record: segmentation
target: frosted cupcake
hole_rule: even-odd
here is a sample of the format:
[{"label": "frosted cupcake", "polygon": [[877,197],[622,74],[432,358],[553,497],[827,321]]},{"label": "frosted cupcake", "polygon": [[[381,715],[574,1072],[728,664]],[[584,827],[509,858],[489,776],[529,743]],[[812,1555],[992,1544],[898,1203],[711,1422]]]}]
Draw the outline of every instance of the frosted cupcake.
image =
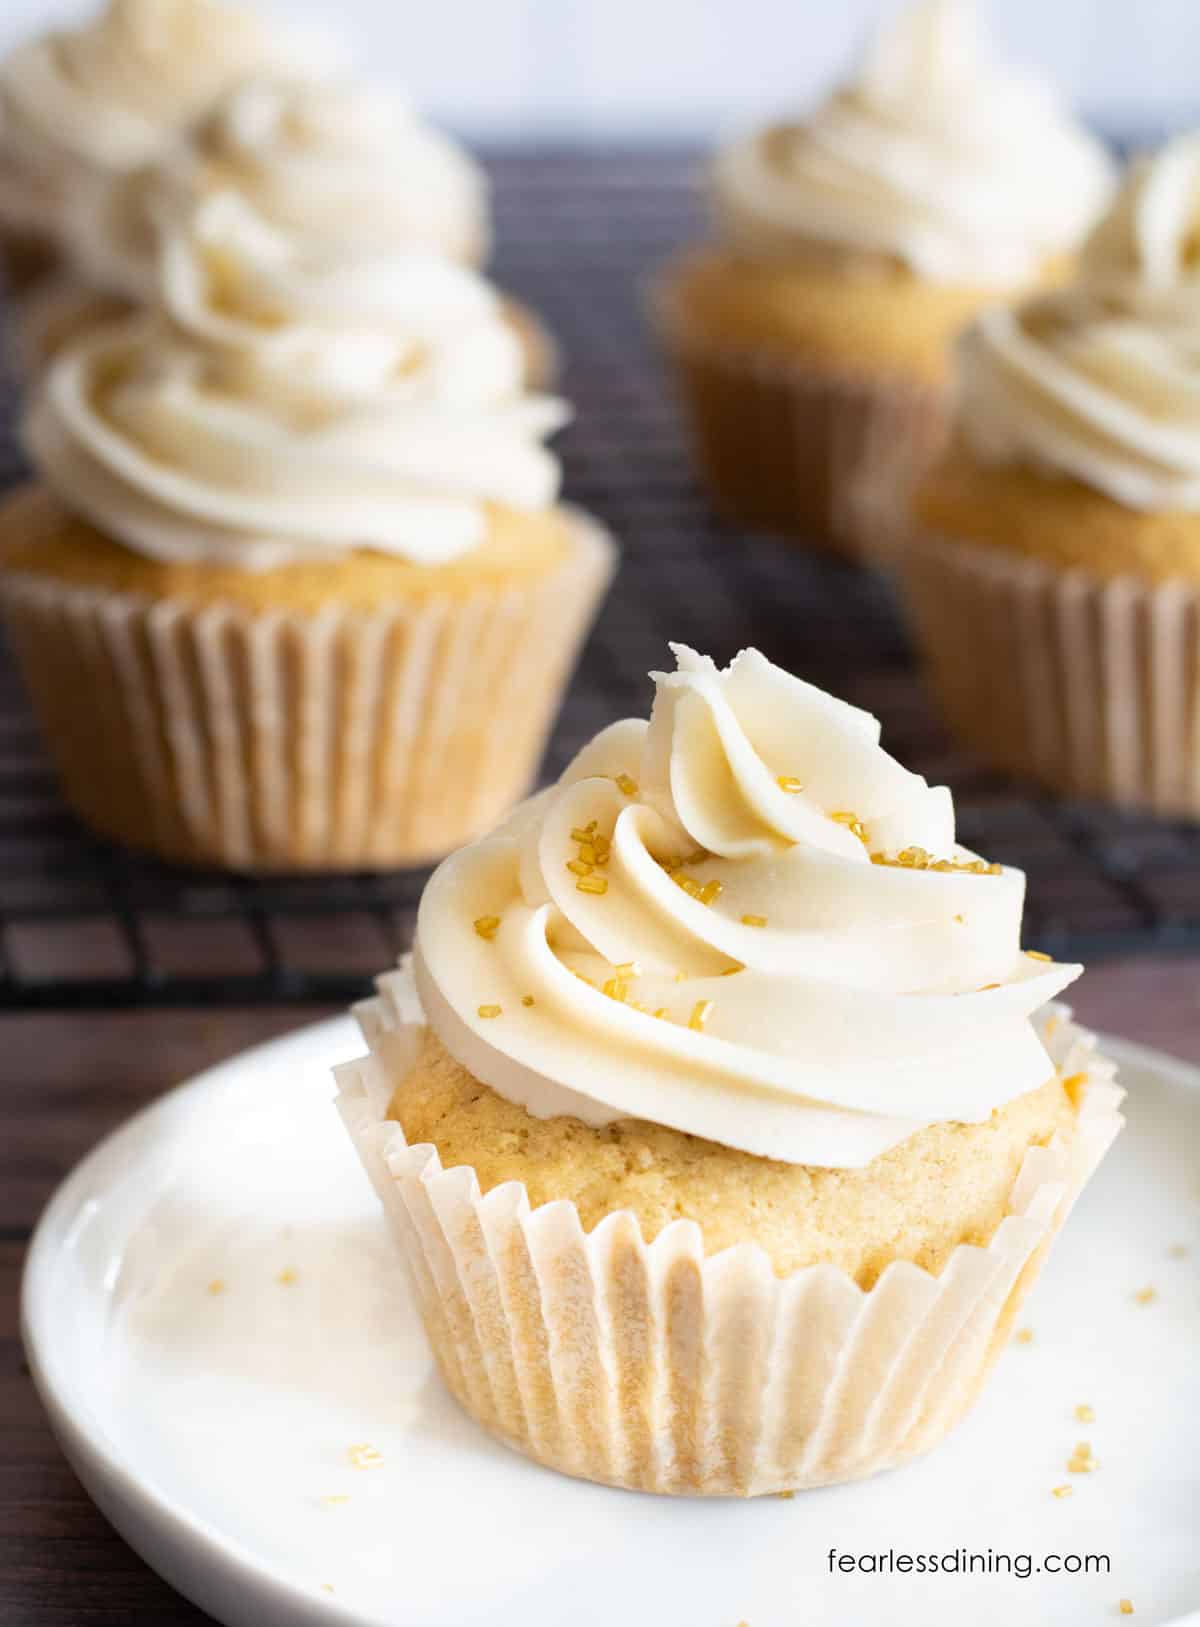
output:
[{"label": "frosted cupcake", "polygon": [[[78,201],[68,221],[69,270],[24,311],[22,353],[27,370],[34,371],[64,340],[155,297],[159,242],[163,231],[215,190],[234,192],[302,250],[346,255],[418,250],[476,266],[490,253],[490,198],[485,174],[462,148],[418,118],[398,95],[353,82],[255,81],[241,85],[155,163],[116,178]],[[528,353],[530,384],[545,383],[553,368],[552,344],[531,315],[510,302],[509,313]]]},{"label": "frosted cupcake", "polygon": [[1196,725],[1196,666],[1200,653],[1200,272],[1194,250],[1200,228],[1200,137],[1192,134],[1134,165],[1112,211],[1085,246],[1078,279],[1070,288],[982,318],[961,344],[960,405],[953,442],[918,482],[911,506],[914,530],[900,550],[929,676],[947,718],[975,749],[1010,771],[1034,776],[1056,789],[1192,817],[1200,815],[1200,753]]},{"label": "frosted cupcake", "polygon": [[917,455],[941,433],[951,339],[980,308],[1060,275],[1066,257],[1104,204],[1111,185],[1111,166],[1099,146],[1068,119],[1042,84],[991,64],[980,42],[971,0],[920,0],[882,31],[855,77],[803,122],[773,125],[721,151],[712,170],[717,240],[670,265],[655,293],[653,315],[679,377],[703,472],[719,507],[737,522],[788,532],[817,545],[858,547],[854,481],[865,461],[910,441]]},{"label": "frosted cupcake", "polygon": [[0,594],[21,665],[70,802],[101,833],[171,858],[247,869],[376,868],[431,858],[492,824],[528,787],[575,651],[611,572],[612,544],[588,518],[556,505],[560,468],[542,442],[567,416],[561,401],[522,393],[522,352],[493,290],[475,273],[429,255],[304,254],[236,197],[216,195],[168,239],[162,272],[164,311],[113,326],[68,349],[52,366],[26,423],[26,443],[42,481],[0,511]]},{"label": "frosted cupcake", "polygon": [[652,719],[615,723],[583,750],[555,787],[523,805],[494,835],[446,859],[424,890],[412,958],[359,1011],[370,1055],[339,1070],[341,1110],[412,1269],[430,1338],[448,1387],[485,1428],[521,1451],[569,1474],[654,1492],[755,1495],[865,1476],[932,1447],[973,1402],[1059,1225],[1120,1125],[1112,1069],[1053,999],[1081,970],[1019,947],[1024,878],[957,845],[950,794],[907,772],[879,747],[879,723],[745,651],[726,671],[679,647],[677,672],[657,675]]},{"label": "frosted cupcake", "polygon": [[[252,72],[313,70],[319,42],[246,9],[216,0],[109,0],[100,12],[75,29],[50,32],[19,47],[0,64],[0,245],[5,251],[7,287],[19,290],[57,258],[68,210],[107,175],[129,171],[154,159],[175,136],[232,85]],[[332,42],[322,39],[319,50],[327,59]]]}]

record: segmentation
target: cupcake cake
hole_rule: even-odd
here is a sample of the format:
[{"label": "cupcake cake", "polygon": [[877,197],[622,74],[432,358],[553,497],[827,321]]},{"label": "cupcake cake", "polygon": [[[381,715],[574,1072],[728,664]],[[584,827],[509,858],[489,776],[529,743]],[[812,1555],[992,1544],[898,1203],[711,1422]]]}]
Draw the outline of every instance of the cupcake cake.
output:
[{"label": "cupcake cake", "polygon": [[1194,818],[1200,814],[1200,754],[1195,673],[1200,640],[1200,435],[1196,417],[1200,282],[1194,247],[1200,230],[1200,137],[1188,135],[1134,165],[1110,215],[1097,227],[1082,253],[1078,278],[1069,288],[984,315],[962,341],[959,357],[960,399],[953,439],[916,482],[899,553],[931,684],[948,720],[971,746],[1010,772],[1032,776],[1057,790]]},{"label": "cupcake cake", "polygon": [[919,0],[881,31],[856,76],[802,122],[775,124],[719,152],[712,173],[716,241],[685,254],[665,271],[653,293],[652,314],[679,380],[703,475],[719,508],[737,523],[790,533],[817,546],[858,549],[853,480],[878,452],[911,442],[915,452],[936,441],[942,425],[951,341],[979,309],[1061,275],[1067,257],[1108,197],[1112,169],[1100,147],[1069,120],[1042,85],[991,63],[980,41],[972,0]]},{"label": "cupcake cake", "polygon": [[[77,200],[67,221],[68,269],[28,304],[20,327],[21,352],[26,371],[35,372],[67,339],[155,299],[161,234],[215,190],[233,192],[299,247],[319,253],[372,254],[417,250],[475,266],[487,259],[491,244],[489,193],[485,174],[461,147],[425,123],[394,93],[352,81],[303,82],[275,79],[243,82],[155,162],[116,177]],[[508,313],[527,353],[530,387],[545,385],[553,371],[552,343],[531,314],[509,301]]]},{"label": "cupcake cake", "polygon": [[[0,65],[0,240],[9,292],[22,290],[56,260],[69,210],[106,177],[150,162],[224,91],[250,73],[312,71],[317,60],[318,41],[223,0],[111,0],[77,28],[50,32],[17,48]],[[328,59],[331,41],[319,41],[320,53]]]},{"label": "cupcake cake", "polygon": [[556,503],[560,467],[542,443],[568,416],[563,402],[523,392],[521,350],[494,291],[476,273],[436,256],[303,251],[234,194],[215,194],[167,238],[159,309],[74,343],[52,364],[25,423],[25,443],[41,479],[0,510],[0,605],[70,803],[100,833],[173,859],[247,869],[374,868],[430,859],[487,828],[528,788],[574,654],[611,573],[613,546],[593,521]]},{"label": "cupcake cake", "polygon": [[1054,999],[1081,971],[1019,946],[1024,876],[958,846],[950,793],[905,770],[880,748],[878,722],[745,651],[725,670],[679,646],[676,672],[656,674],[652,718],[612,724],[583,750],[556,785],[520,807],[498,831],[445,860],[424,890],[412,955],[358,1011],[370,1054],[338,1071],[341,1111],[407,1259],[444,1380],[465,1409],[502,1441],[567,1474],[657,1493],[757,1495],[866,1476],[931,1448],[971,1406],[1070,1205],[1121,1125],[1112,1068]]}]

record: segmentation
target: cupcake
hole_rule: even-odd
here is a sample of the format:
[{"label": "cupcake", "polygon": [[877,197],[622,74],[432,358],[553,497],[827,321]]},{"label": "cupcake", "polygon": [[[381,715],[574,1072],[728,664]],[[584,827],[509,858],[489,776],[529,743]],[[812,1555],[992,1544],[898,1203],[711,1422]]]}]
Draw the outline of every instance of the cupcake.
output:
[{"label": "cupcake", "polygon": [[652,315],[680,383],[703,475],[719,508],[736,522],[795,535],[815,545],[854,551],[862,545],[854,505],[854,478],[880,451],[911,443],[915,454],[935,443],[943,424],[949,350],[954,336],[980,308],[1061,275],[1064,261],[1103,204],[1111,184],[1111,165],[1098,145],[1067,119],[1041,84],[992,65],[981,48],[971,0],[920,0],[881,32],[855,78],[802,123],[774,124],[719,153],[712,174],[717,241],[685,254],[667,269],[653,293]]},{"label": "cupcake", "polygon": [[961,344],[960,402],[952,441],[915,483],[899,554],[929,679],[948,721],[973,748],[1009,772],[1029,775],[1060,791],[1181,816],[1200,816],[1200,740],[1196,725],[1196,668],[1200,655],[1200,437],[1195,406],[1200,385],[1200,275],[1194,251],[1200,227],[1200,136],[1188,135],[1134,166],[1110,214],[1092,233],[1072,287],[983,315]]},{"label": "cupcake", "polygon": [[613,547],[594,521],[556,503],[560,468],[542,442],[568,416],[561,401],[522,393],[520,348],[494,291],[476,273],[432,255],[303,252],[235,195],[213,195],[166,241],[161,310],[114,325],[68,347],[50,368],[24,426],[27,448],[43,483],[19,493],[0,514],[0,604],[69,802],[101,834],[173,859],[257,870],[384,867],[430,859],[487,828],[528,788],[568,670],[612,569]]},{"label": "cupcake", "polygon": [[1121,1124],[1112,1068],[1053,999],[1082,969],[1019,949],[1024,877],[957,846],[950,793],[906,771],[880,748],[878,722],[745,651],[726,669],[679,647],[676,672],[658,675],[651,720],[614,723],[583,749],[556,786],[521,806],[496,833],[445,860],[424,890],[412,955],[359,1010],[369,1055],[338,1070],[340,1109],[408,1262],[443,1379],[467,1411],[503,1442],[567,1474],[657,1493],[756,1495],[862,1477],[931,1448],[973,1403],[1064,1216]]},{"label": "cupcake", "polygon": [[[157,162],[118,176],[77,200],[67,223],[70,269],[26,309],[21,327],[23,364],[34,372],[67,336],[110,318],[114,301],[128,311],[155,298],[159,241],[163,230],[216,190],[233,192],[300,247],[347,255],[416,250],[479,266],[490,254],[490,216],[487,178],[466,152],[418,118],[398,95],[350,81],[313,82],[265,80],[240,84]],[[510,303],[509,312],[527,354],[531,387],[541,387],[553,372],[552,342],[529,313]]]},{"label": "cupcake", "polygon": [[0,241],[9,291],[20,291],[56,261],[68,210],[107,175],[125,172],[153,160],[175,136],[232,85],[253,71],[312,71],[319,51],[327,58],[332,44],[282,27],[249,10],[217,0],[110,0],[98,14],[76,28],[48,33],[15,49],[0,66]]}]

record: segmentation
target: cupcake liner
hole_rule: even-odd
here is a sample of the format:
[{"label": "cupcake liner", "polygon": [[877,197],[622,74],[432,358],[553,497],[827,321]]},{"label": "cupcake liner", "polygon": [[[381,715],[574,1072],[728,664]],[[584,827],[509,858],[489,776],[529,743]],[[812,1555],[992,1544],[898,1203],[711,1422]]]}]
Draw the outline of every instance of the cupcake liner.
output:
[{"label": "cupcake liner", "polygon": [[874,374],[726,343],[697,332],[680,311],[668,288],[661,284],[651,292],[649,315],[676,379],[689,424],[697,461],[718,511],[736,524],[784,533],[813,546],[863,560],[875,551],[859,503],[862,473],[882,457],[895,458],[900,447],[918,464],[930,455],[946,432],[946,393],[938,387],[888,374]]},{"label": "cupcake liner", "polygon": [[0,599],[17,657],[68,799],[82,818],[106,836],[175,860],[246,870],[386,868],[435,858],[492,827],[528,789],[575,655],[611,576],[616,552],[607,534],[588,516],[572,511],[575,550],[561,567],[535,583],[365,612],[329,605],[310,616],[221,605],[202,609],[16,573],[0,576]]},{"label": "cupcake liner", "polygon": [[408,1263],[422,1315],[445,1382],[463,1407],[492,1434],[517,1450],[566,1474],[652,1493],[754,1496],[859,1478],[897,1465],[935,1445],[974,1401],[1058,1228],[1122,1124],[1112,1067],[1062,1009],[1046,1025],[1059,1072],[1088,1075],[1075,1133],[1028,1152],[1013,1188],[1007,1215],[986,1247],[959,1245],[937,1278],[908,1262],[894,1262],[867,1292],[833,1265],[813,1265],[777,1278],[765,1251],[749,1243],[706,1258],[698,1225],[675,1222],[647,1246],[630,1211],[616,1211],[585,1235],[575,1204],[559,1200],[531,1210],[524,1185],[510,1181],[483,1196],[471,1167],[443,1168],[435,1147],[408,1145],[400,1125],[386,1119],[388,1102],[420,1051],[421,1019],[400,973],[380,981],[380,996],[358,1008],[370,1054],[337,1070],[340,1111]]},{"label": "cupcake liner", "polygon": [[1170,816],[1200,817],[1200,590],[1181,581],[1157,585],[1128,578],[1104,580],[983,545],[915,534],[896,553],[930,685],[949,724],[971,748],[1006,771],[1036,779],[1061,793],[1097,798]]}]

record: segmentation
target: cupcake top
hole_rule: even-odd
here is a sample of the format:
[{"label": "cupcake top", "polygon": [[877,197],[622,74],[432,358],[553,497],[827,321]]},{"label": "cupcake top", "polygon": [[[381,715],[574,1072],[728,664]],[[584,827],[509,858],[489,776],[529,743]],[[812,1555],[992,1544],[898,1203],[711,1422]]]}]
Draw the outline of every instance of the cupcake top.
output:
[{"label": "cupcake top", "polygon": [[1008,288],[1033,280],[1050,257],[1074,246],[1104,203],[1111,187],[1111,166],[1101,147],[1069,118],[1044,84],[987,61],[972,0],[919,0],[879,33],[856,76],[802,123],[775,125],[729,147],[716,159],[714,181],[720,226],[732,245],[754,256],[786,256],[821,249],[852,257],[885,255],[923,279],[951,284]]},{"label": "cupcake top", "polygon": [[236,192],[278,230],[311,247],[348,253],[423,249],[475,264],[486,257],[489,241],[487,182],[481,170],[459,146],[418,119],[405,102],[390,92],[349,82],[304,83],[276,81],[247,82],[232,92],[161,160],[79,200],[69,225],[70,248],[82,274],[93,285],[142,300],[155,283],[157,238],[162,225],[216,190]]},{"label": "cupcake top", "polygon": [[907,771],[880,748],[878,721],[745,651],[727,669],[676,645],[677,671],[658,675],[651,719],[616,722],[584,748],[555,786],[525,802],[495,834],[449,857],[434,874],[422,898],[412,964],[422,1009],[448,1051],[477,1078],[540,1118],[570,1113],[591,1124],[640,1118],[784,1162],[860,1167],[929,1122],[975,1122],[1049,1078],[1054,1068],[1029,1018],[1082,970],[1019,950],[1024,875],[986,862],[956,844],[951,794]]},{"label": "cupcake top", "polygon": [[1077,479],[1132,509],[1200,511],[1200,134],[1171,141],[1157,156],[1135,162],[1108,216],[1097,226],[1083,248],[1077,280],[1068,288],[985,314],[960,342],[960,432],[981,462],[1025,464]]},{"label": "cupcake top", "polygon": [[265,569],[366,547],[426,565],[449,562],[482,543],[487,533],[487,503],[534,511],[554,504],[560,467],[541,442],[568,417],[562,401],[523,393],[524,357],[494,290],[474,272],[414,251],[371,254],[298,246],[235,196],[218,194],[170,231],[162,253],[161,309],[106,329],[66,349],[50,368],[24,428],[31,456],[52,491],[111,538],[155,559]]},{"label": "cupcake top", "polygon": [[[217,0],[110,0],[100,13],[78,28],[51,33],[20,46],[0,66],[0,201],[14,209],[45,210],[64,201],[82,179],[93,179],[98,172],[127,170],[151,160],[173,136],[235,82],[264,69],[304,73],[317,67],[318,40],[270,21],[252,11]],[[322,39],[319,52],[327,57],[331,42]]]}]

